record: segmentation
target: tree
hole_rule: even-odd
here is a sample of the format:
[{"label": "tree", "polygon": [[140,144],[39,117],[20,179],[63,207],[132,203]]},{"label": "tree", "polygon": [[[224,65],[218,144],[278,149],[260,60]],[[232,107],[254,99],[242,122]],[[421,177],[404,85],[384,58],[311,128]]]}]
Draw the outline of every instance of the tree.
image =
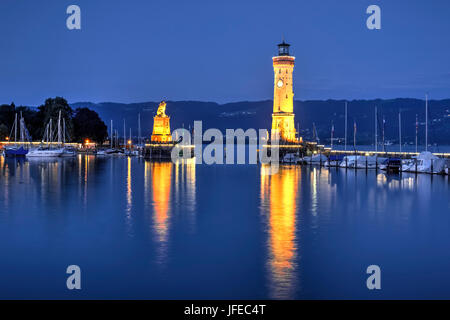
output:
[{"label": "tree", "polygon": [[65,119],[66,132],[66,136],[73,137],[73,124],[72,119],[73,115],[73,111],[65,99],[61,97],[57,97],[55,98],[48,98],[45,102],[45,104],[38,107],[38,111],[34,120],[34,124],[41,124],[40,128],[34,133],[38,135],[38,138],[42,137],[47,124],[52,118],[53,128],[56,128],[60,110],[62,119]]},{"label": "tree", "polygon": [[13,102],[11,105],[5,104],[1,105],[0,108],[0,123],[4,124],[10,130],[11,130],[15,117],[15,106]]},{"label": "tree", "polygon": [[0,140],[4,141],[9,135],[9,131],[7,126],[6,125],[2,123],[1,125],[0,123]]},{"label": "tree", "polygon": [[96,112],[87,108],[79,108],[75,110],[75,114],[73,120],[73,124],[74,140],[78,142],[83,142],[87,139],[94,141],[98,143],[103,143],[108,136],[107,127]]}]

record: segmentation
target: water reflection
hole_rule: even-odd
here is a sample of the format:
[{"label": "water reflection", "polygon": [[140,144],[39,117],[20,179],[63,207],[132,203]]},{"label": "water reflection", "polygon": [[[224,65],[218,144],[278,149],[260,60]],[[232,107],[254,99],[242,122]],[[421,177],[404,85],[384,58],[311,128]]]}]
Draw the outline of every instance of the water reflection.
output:
[{"label": "water reflection", "polygon": [[131,168],[131,157],[127,157],[127,165],[126,186],[126,211],[125,209],[126,218],[127,230],[129,235],[133,236],[132,223],[132,189]]},{"label": "water reflection", "polygon": [[261,166],[261,206],[263,213],[267,218],[268,236],[268,255],[269,283],[270,298],[279,299],[289,299],[294,297],[295,291],[297,291],[297,272],[298,270],[297,259],[298,250],[296,238],[296,215],[298,202],[299,184],[301,177],[301,167],[297,166],[287,167],[282,167],[278,173],[274,175],[267,175],[268,166]]},{"label": "water reflection", "polygon": [[176,162],[175,167],[176,204],[180,206],[187,219],[188,224],[191,232],[195,232],[196,220],[196,216],[195,212],[196,208],[196,166],[195,159],[193,158],[191,159],[186,159],[180,160]]},{"label": "water reflection", "polygon": [[168,162],[155,162],[145,161],[144,166],[144,204],[147,212],[150,212],[153,238],[157,245],[157,255],[156,259],[157,263],[163,264],[167,261],[170,237],[171,218],[174,212],[180,213],[180,219],[186,218],[191,230],[195,230],[196,188],[196,180],[195,161],[188,159],[176,163]]},{"label": "water reflection", "polygon": [[154,229],[157,240],[163,247],[167,242],[169,229],[170,199],[172,176],[172,168],[173,164],[170,162],[154,162],[151,164],[152,170],[153,203],[154,213],[153,217],[154,221]]},{"label": "water reflection", "polygon": [[156,261],[161,264],[165,262],[167,258],[168,242],[170,222],[170,213],[171,203],[170,198],[171,194],[172,172],[173,162],[153,162],[145,161],[144,176],[144,187],[145,195],[144,200],[146,207],[151,214],[153,229],[153,238],[158,245]]}]

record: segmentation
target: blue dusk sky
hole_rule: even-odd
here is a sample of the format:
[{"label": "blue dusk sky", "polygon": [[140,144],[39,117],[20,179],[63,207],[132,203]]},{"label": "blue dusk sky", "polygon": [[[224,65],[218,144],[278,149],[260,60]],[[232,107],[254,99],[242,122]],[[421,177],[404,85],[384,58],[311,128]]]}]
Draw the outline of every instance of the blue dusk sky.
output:
[{"label": "blue dusk sky", "polygon": [[[0,103],[39,105],[48,97],[63,96],[70,102],[87,101],[135,102],[167,100],[195,100],[223,102],[272,99],[273,89],[272,59],[283,36],[292,45],[291,54],[295,56],[294,83],[295,99],[358,99],[412,97],[422,98],[427,91],[435,99],[450,98],[450,0],[369,0],[344,0],[225,1],[121,0],[0,0]],[[81,7],[81,30],[68,30],[66,26],[66,9],[71,3]],[[366,9],[371,3],[381,7],[381,30],[369,30],[366,26]]]}]

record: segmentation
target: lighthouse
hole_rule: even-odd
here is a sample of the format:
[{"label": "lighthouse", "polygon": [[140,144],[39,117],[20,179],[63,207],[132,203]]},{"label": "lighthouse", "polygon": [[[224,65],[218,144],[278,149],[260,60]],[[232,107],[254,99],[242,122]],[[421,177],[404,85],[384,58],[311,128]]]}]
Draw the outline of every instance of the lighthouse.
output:
[{"label": "lighthouse", "polygon": [[284,41],[278,45],[278,55],[272,58],[274,71],[274,94],[273,105],[272,124],[271,137],[273,141],[278,136],[281,142],[298,142],[296,138],[296,133],[294,121],[293,102],[293,73],[295,57],[289,55],[289,47],[291,46]]}]

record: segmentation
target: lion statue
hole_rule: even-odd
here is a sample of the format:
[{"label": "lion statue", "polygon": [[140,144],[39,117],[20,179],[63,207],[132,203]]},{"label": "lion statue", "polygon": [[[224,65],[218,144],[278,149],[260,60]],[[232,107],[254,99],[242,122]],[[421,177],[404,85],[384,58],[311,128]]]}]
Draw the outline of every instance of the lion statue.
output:
[{"label": "lion statue", "polygon": [[165,117],[166,116],[165,112],[166,108],[166,103],[167,102],[163,101],[159,104],[159,106],[157,110],[157,116],[161,117]]}]

